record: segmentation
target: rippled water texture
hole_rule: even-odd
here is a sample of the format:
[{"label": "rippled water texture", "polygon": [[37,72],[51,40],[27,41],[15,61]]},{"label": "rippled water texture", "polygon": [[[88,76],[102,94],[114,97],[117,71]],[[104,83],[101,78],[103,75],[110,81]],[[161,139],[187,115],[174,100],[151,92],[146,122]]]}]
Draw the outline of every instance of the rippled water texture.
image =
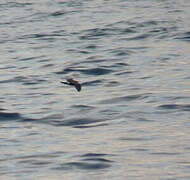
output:
[{"label": "rippled water texture", "polygon": [[[29,0],[9,0],[0,2],[0,50],[1,54],[0,67],[0,162],[0,179],[5,180],[13,179],[24,180],[42,179],[93,180],[107,179],[122,180],[130,179],[149,180],[157,179],[162,180],[190,180],[190,102],[190,70],[190,20],[190,0],[180,0],[150,1],[144,0],[74,0]],[[82,83],[82,91],[78,92],[72,87],[59,83],[70,76]]]}]

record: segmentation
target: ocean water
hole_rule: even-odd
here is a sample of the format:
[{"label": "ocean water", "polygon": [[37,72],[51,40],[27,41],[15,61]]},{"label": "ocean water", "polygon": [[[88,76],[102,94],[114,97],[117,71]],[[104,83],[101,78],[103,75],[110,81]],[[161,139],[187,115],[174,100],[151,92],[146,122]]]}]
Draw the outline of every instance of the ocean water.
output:
[{"label": "ocean water", "polygon": [[[1,54],[0,67],[0,180],[57,180],[61,179],[72,180],[98,180],[103,179],[126,180],[186,180],[190,179],[190,76],[189,72],[190,66],[190,0],[167,0],[163,1],[143,0],[52,0],[14,0],[0,1],[0,50]],[[82,92],[77,92],[75,88],[59,83],[71,76],[82,84]]]}]

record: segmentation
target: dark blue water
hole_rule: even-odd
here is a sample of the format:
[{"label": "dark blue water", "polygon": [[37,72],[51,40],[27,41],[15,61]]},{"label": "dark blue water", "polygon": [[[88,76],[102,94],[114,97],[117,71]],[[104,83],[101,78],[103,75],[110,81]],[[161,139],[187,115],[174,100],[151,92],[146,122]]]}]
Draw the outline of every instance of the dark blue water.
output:
[{"label": "dark blue water", "polygon": [[[47,179],[87,180],[108,179],[120,180],[133,179],[186,180],[190,179],[190,81],[190,50],[190,12],[190,2],[175,0],[158,1],[136,0],[105,0],[71,1],[61,0],[49,1],[35,0],[27,1],[0,1],[0,50],[1,54],[0,67],[0,170],[0,179],[16,179],[20,180]],[[77,92],[75,88],[59,83],[70,76],[82,83],[82,92]]]}]

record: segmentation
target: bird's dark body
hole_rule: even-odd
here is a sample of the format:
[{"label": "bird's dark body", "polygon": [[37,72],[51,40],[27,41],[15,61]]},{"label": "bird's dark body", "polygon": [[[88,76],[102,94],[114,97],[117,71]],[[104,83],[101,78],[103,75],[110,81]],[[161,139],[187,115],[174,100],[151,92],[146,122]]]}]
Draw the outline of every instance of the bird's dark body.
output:
[{"label": "bird's dark body", "polygon": [[61,83],[73,86],[76,86],[74,87],[78,90],[76,91],[81,91],[81,85],[78,81],[71,79],[67,79],[67,82],[61,82]]}]

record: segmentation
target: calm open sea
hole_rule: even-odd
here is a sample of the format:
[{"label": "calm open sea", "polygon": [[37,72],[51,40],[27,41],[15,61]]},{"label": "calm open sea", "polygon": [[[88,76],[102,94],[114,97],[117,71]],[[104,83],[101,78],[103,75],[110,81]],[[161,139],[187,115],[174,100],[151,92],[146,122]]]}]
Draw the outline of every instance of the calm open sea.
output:
[{"label": "calm open sea", "polygon": [[[0,180],[105,180],[109,179],[118,180],[190,180],[190,0],[184,0],[62,0],[1,0],[0,5],[0,143]],[[77,92],[75,88],[59,83],[70,76],[82,83],[82,92]]]}]

